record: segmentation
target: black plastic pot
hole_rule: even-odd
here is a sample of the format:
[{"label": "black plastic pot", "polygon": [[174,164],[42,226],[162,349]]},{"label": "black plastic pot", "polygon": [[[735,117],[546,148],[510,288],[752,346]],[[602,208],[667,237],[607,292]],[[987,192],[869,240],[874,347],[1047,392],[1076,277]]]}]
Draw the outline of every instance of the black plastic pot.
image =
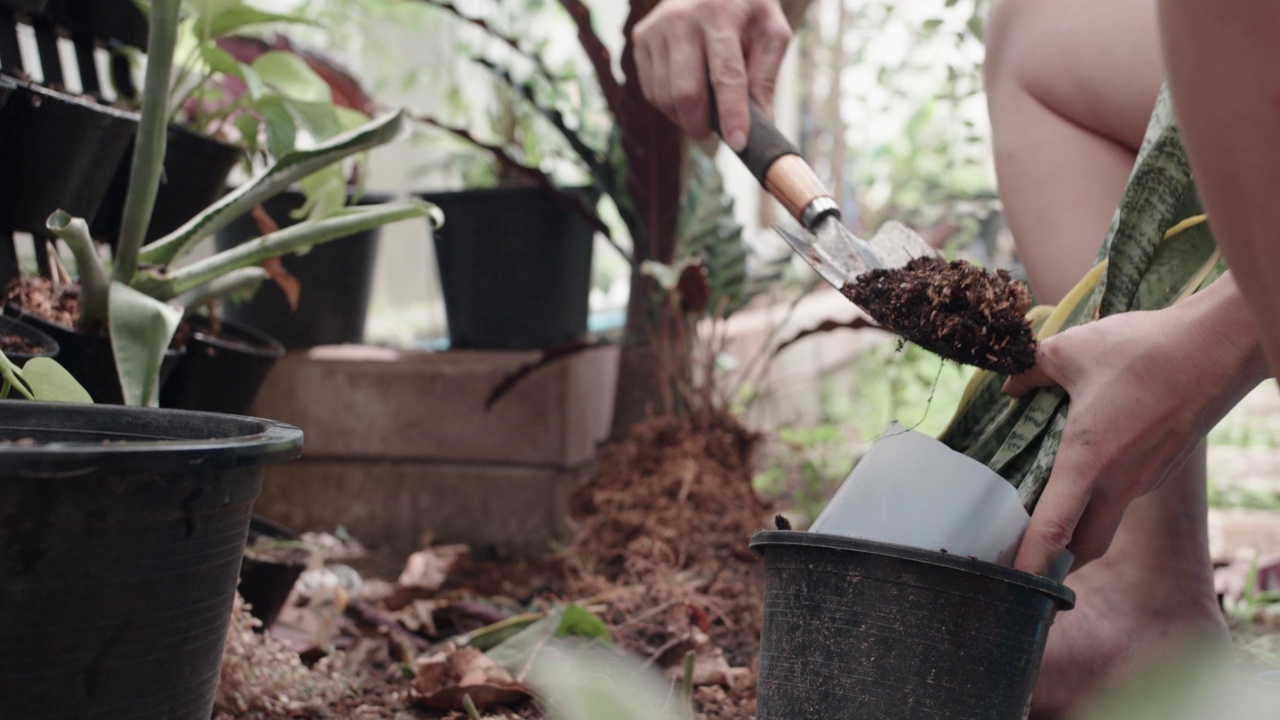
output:
[{"label": "black plastic pot", "polygon": [[[147,233],[147,242],[169,234],[223,195],[228,177],[243,154],[242,149],[171,124],[168,134],[162,182],[159,186],[155,207]],[[114,243],[119,234],[132,160],[133,143],[131,141],[91,227],[93,236]]]},{"label": "black plastic pot", "polygon": [[13,230],[48,236],[45,221],[54,210],[62,209],[74,216],[92,220],[137,125],[137,115],[21,81],[0,76],[0,87],[9,86],[8,96],[0,107],[0,210],[0,231]]},{"label": "black plastic pot", "polygon": [[1021,720],[1026,715],[1049,628],[1058,610],[1073,607],[1075,594],[1056,582],[1001,566],[947,554],[817,533],[770,531],[753,534],[750,546],[764,556],[765,588],[758,688],[757,720],[791,720],[795,718],[902,720],[923,718]]},{"label": "black plastic pot", "polygon": [[[446,219],[443,227],[435,231],[435,250],[452,347],[487,349],[542,349],[586,335],[594,230],[584,218],[539,188],[504,188],[420,195],[441,208]],[[596,196],[593,190],[569,190],[593,207]]]},{"label": "black plastic pot", "polygon": [[21,12],[33,13],[37,13],[43,10],[49,0],[0,0],[0,9],[9,9]]},{"label": "black plastic pot", "polygon": [[248,546],[241,566],[239,592],[249,606],[250,613],[262,622],[262,629],[270,628],[278,617],[286,602],[296,581],[306,568],[309,555],[305,550],[295,548],[287,551],[256,551],[255,546],[262,547],[259,542],[290,541],[299,541],[299,535],[291,530],[274,522],[256,516],[251,519],[248,537]]},{"label": "black plastic pot", "polygon": [[284,355],[285,349],[278,341],[256,330],[225,319],[221,323],[218,334],[214,335],[208,317],[190,316],[185,322],[190,330],[183,353],[162,387],[160,401],[161,407],[239,414],[247,414],[263,382],[278,359]]},{"label": "black plastic pot", "polygon": [[[10,317],[0,316],[0,349],[11,361],[20,366],[33,357],[55,357],[59,351],[59,345],[52,337],[27,323]],[[23,347],[7,347],[5,339],[12,336],[19,339]]]},{"label": "black plastic pot", "polygon": [[75,36],[84,36],[117,41],[138,48],[146,49],[147,44],[148,26],[146,17],[133,0],[48,0],[46,13]]},{"label": "black plastic pot", "polygon": [[[116,405],[124,403],[115,361],[109,338],[104,335],[90,335],[30,313],[11,303],[5,307],[6,314],[19,318],[53,338],[59,346],[58,362],[83,386],[95,403]],[[183,352],[184,348],[172,348],[167,351],[160,370],[160,380],[162,388]]]},{"label": "black plastic pot", "polygon": [[[296,313],[292,312],[282,290],[268,282],[248,302],[224,304],[224,317],[257,329],[278,340],[289,350],[326,344],[362,343],[373,279],[380,229],[374,229],[315,247],[303,256],[289,255],[282,258],[283,265],[301,283],[301,294]],[[256,223],[246,214],[215,234],[217,250],[225,250],[260,236]],[[264,203],[265,209],[282,228],[298,223],[289,214],[303,205],[305,198],[300,192],[286,191]],[[361,204],[385,203],[389,196],[365,195]]]},{"label": "black plastic pot", "polygon": [[254,418],[155,409],[0,401],[0,619],[0,716],[8,720],[52,720],[76,718],[206,720],[210,717],[252,504],[260,489],[263,465],[297,457],[303,436],[297,428]]}]

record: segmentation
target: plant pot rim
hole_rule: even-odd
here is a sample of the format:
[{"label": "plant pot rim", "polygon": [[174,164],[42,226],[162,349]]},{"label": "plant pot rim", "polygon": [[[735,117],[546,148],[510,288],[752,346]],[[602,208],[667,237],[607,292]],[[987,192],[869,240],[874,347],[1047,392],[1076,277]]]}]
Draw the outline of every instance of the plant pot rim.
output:
[{"label": "plant pot rim", "polygon": [[20,401],[0,401],[0,428],[20,438],[24,432],[47,432],[78,438],[26,444],[0,442],[0,475],[11,477],[42,477],[49,478],[141,472],[152,474],[202,472],[257,466],[290,460],[301,455],[303,431],[288,424],[252,417],[154,408]]},{"label": "plant pot rim", "polygon": [[863,553],[927,564],[991,578],[1027,588],[1048,595],[1056,600],[1060,610],[1070,610],[1075,604],[1075,594],[1070,588],[1049,578],[969,557],[905,546],[850,537],[803,531],[764,530],[755,532],[750,538],[749,547],[762,555],[768,548],[782,546],[802,547]]},{"label": "plant pot rim", "polygon": [[[9,91],[23,89],[43,98],[62,103],[79,106],[85,109],[124,120],[135,122],[140,120],[141,114],[97,102],[90,97],[71,94],[48,88],[31,81],[23,80],[10,76],[0,75],[0,86],[8,86]],[[5,102],[13,102],[12,96]]]},{"label": "plant pot rim", "polygon": [[20,358],[55,357],[61,348],[55,339],[43,331],[31,324],[25,322],[20,318],[0,314],[0,333],[8,333],[22,336],[39,343],[40,347],[36,353],[20,352],[8,352],[4,353],[11,359]]},{"label": "plant pot rim", "polygon": [[223,327],[232,331],[230,339],[208,333],[210,322],[207,316],[195,314],[184,318],[191,330],[190,339],[197,338],[202,342],[220,349],[278,359],[286,355],[286,348],[282,343],[269,335],[246,324],[225,318],[219,320]]},{"label": "plant pot rim", "polygon": [[[23,307],[20,303],[10,300],[5,305],[4,312],[5,316],[19,320],[46,325],[59,331],[83,337],[99,337],[105,340],[109,340],[109,334],[93,335],[82,331],[77,327],[69,326],[50,319],[38,313]],[[165,355],[170,357],[180,355],[185,352],[185,345],[177,347],[170,347],[166,349]]]}]

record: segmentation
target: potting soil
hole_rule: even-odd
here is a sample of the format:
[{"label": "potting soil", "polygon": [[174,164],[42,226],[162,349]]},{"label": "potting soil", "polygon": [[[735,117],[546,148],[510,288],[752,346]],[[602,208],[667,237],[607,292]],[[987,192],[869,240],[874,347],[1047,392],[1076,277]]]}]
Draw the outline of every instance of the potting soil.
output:
[{"label": "potting soil", "polygon": [[1037,343],[1026,317],[1031,305],[1030,293],[1022,282],[1015,281],[1005,269],[989,272],[964,261],[947,262],[939,258],[924,257],[914,259],[901,268],[874,270],[863,275],[841,289],[843,293],[881,325],[928,350],[950,360],[1000,373],[1015,374],[1029,370],[1035,362]]}]

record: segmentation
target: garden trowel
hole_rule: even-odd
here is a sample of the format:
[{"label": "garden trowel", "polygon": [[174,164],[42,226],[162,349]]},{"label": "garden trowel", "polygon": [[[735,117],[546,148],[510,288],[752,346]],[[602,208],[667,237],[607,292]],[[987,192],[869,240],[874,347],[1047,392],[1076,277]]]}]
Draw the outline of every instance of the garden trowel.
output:
[{"label": "garden trowel", "polygon": [[[747,145],[739,154],[740,158],[761,183],[809,233],[809,237],[799,237],[779,227],[774,227],[795,251],[803,257],[825,280],[838,289],[842,289],[860,275],[871,270],[900,267],[916,257],[935,256],[940,254],[915,232],[898,222],[886,222],[870,241],[857,237],[842,224],[839,205],[792,143],[785,138],[754,100],[749,100],[750,130]],[[719,132],[718,113],[712,93],[710,110],[713,127]]]}]

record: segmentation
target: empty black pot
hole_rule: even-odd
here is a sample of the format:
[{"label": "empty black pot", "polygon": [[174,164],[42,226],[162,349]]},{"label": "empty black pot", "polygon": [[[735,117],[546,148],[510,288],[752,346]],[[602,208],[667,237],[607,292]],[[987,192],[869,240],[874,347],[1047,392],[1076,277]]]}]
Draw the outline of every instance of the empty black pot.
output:
[{"label": "empty black pot", "polygon": [[[224,304],[224,317],[257,329],[278,340],[289,350],[325,344],[362,343],[373,279],[380,227],[314,247],[304,255],[288,255],[281,258],[285,268],[300,281],[301,293],[296,312],[292,312],[284,294],[275,284],[265,283],[249,302]],[[244,215],[216,233],[216,245],[219,252],[260,236],[252,216]],[[269,215],[283,228],[297,223],[289,214],[304,204],[305,198],[301,192],[286,191],[263,203]],[[365,195],[360,204],[381,203],[391,199],[384,195]]]},{"label": "empty black pot", "polygon": [[160,400],[161,407],[238,414],[247,414],[263,382],[278,359],[284,355],[285,349],[278,341],[252,328],[224,319],[215,335],[208,317],[196,315],[185,319],[189,330],[184,352],[162,386]]},{"label": "empty black pot", "polygon": [[28,324],[7,316],[0,316],[0,349],[11,361],[20,366],[33,357],[55,357],[59,351],[58,343],[49,335]]},{"label": "empty black pot", "polygon": [[298,456],[302,434],[297,428],[254,418],[142,408],[0,401],[0,642],[0,717],[10,720],[111,719],[209,720],[253,501],[260,489],[263,466]]},{"label": "empty black pot", "polygon": [[[164,236],[177,229],[223,195],[228,176],[243,155],[242,149],[175,125],[169,125],[163,174],[146,237],[148,242]],[[119,234],[132,163],[132,141],[111,182],[106,195],[91,226],[93,236],[114,244]]]},{"label": "empty black pot", "polygon": [[[543,349],[586,335],[594,230],[585,219],[550,194],[538,188],[501,188],[420,195],[424,199],[438,205],[445,215],[444,226],[435,231],[436,258],[445,305],[451,347],[485,349]],[[596,195],[593,190],[579,189],[568,191],[593,208]]]},{"label": "empty black pot", "polygon": [[[91,335],[46,319],[10,303],[4,309],[8,315],[19,318],[53,338],[59,346],[58,362],[83,386],[96,404],[123,404],[123,397],[119,382],[115,359],[109,338],[105,335]],[[160,380],[162,388],[184,350],[183,348],[169,348],[160,368]]]},{"label": "empty black pot", "polygon": [[26,231],[41,236],[49,236],[45,223],[50,214],[61,208],[74,216],[92,220],[137,126],[137,115],[28,83],[0,76],[0,86],[10,85],[8,96],[0,107],[0,210],[0,230]]},{"label": "empty black pot", "polygon": [[918,720],[925,717],[955,720],[1022,720],[1028,709],[1049,629],[1058,610],[1073,607],[1074,593],[1056,582],[1009,568],[954,555],[817,533],[770,531],[753,534],[750,546],[764,556],[765,584],[758,692],[757,720],[820,718],[827,720]]},{"label": "empty black pot", "polygon": [[255,516],[250,521],[247,547],[240,571],[239,593],[249,606],[250,613],[262,622],[262,629],[271,628],[286,602],[295,583],[307,566],[310,553],[294,544],[300,540],[297,533],[272,521]]}]

